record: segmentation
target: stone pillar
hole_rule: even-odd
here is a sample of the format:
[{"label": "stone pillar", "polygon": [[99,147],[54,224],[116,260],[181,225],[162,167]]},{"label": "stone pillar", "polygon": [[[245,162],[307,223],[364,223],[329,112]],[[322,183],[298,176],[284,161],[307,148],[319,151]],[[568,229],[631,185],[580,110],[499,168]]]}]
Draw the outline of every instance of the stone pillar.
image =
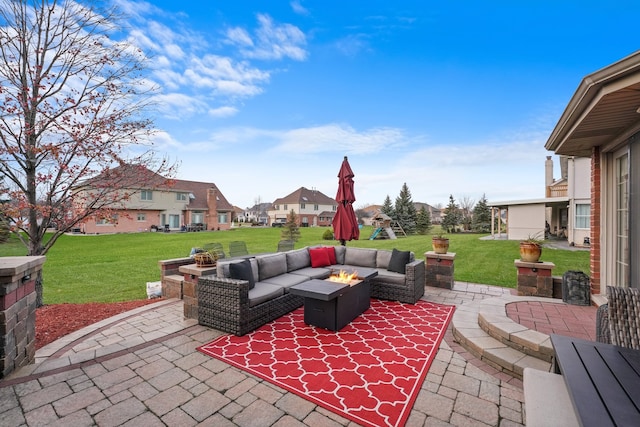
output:
[{"label": "stone pillar", "polygon": [[429,251],[424,254],[425,256],[426,267],[425,276],[426,286],[438,287],[440,288],[453,289],[454,279],[454,261],[456,254],[448,251],[446,254],[438,254],[433,251]]},{"label": "stone pillar", "polygon": [[182,299],[183,289],[183,282],[182,273],[180,273],[179,268],[184,265],[194,264],[193,258],[189,257],[184,257],[180,258],[166,260],[162,260],[158,262],[161,272],[161,276],[162,296],[165,298],[175,298]]},{"label": "stone pillar", "polygon": [[517,291],[519,296],[526,296],[553,297],[553,283],[552,270],[555,266],[552,262],[538,262],[534,263],[521,261],[520,259],[514,261],[517,271]]},{"label": "stone pillar", "polygon": [[35,361],[35,338],[36,300],[35,281],[45,261],[45,256],[26,256],[22,257],[0,257],[0,378],[4,378],[18,368],[31,364]]},{"label": "stone pillar", "polygon": [[184,314],[185,318],[198,319],[198,307],[197,292],[198,280],[201,276],[210,275],[215,275],[217,271],[216,267],[197,267],[196,264],[191,264],[179,267],[179,271],[183,274],[183,279],[182,298],[184,302]]}]

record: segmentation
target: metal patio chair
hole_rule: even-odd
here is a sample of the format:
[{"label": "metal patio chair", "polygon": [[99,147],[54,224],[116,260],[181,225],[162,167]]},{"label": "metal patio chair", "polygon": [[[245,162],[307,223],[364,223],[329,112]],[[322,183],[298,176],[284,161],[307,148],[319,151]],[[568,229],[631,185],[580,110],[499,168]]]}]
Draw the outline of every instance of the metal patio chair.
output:
[{"label": "metal patio chair", "polygon": [[231,241],[229,244],[229,255],[230,257],[234,257],[248,255],[249,253],[245,242],[243,241]]},{"label": "metal patio chair", "polygon": [[282,240],[278,242],[277,252],[282,252],[294,249],[294,241],[290,240]]},{"label": "metal patio chair", "polygon": [[207,243],[203,245],[202,249],[206,251],[211,253],[215,253],[217,255],[217,259],[223,259],[226,257],[222,244],[221,244],[217,242],[212,242],[214,243]]}]

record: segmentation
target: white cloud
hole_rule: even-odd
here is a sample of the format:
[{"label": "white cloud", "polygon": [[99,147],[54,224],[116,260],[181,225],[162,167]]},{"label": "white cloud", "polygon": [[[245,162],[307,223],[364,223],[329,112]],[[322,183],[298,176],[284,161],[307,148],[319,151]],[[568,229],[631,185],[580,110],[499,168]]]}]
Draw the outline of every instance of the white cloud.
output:
[{"label": "white cloud", "polygon": [[166,151],[170,151],[174,152],[179,150],[183,147],[181,143],[174,139],[172,135],[167,132],[162,130],[158,130],[152,135],[151,139],[155,147],[160,150]]},{"label": "white cloud", "polygon": [[384,127],[373,128],[360,133],[350,126],[341,124],[328,124],[321,126],[295,129],[284,132],[281,136],[281,141],[276,149],[280,151],[306,153],[314,153],[336,151],[361,154],[371,153],[400,146],[407,143],[407,137],[401,129]]},{"label": "white cloud", "polygon": [[259,25],[255,32],[254,40],[246,30],[236,27],[232,28],[227,31],[228,43],[236,46],[240,48],[240,53],[247,58],[266,60],[279,60],[287,58],[299,61],[305,60],[308,55],[306,48],[306,35],[297,27],[290,24],[281,24],[275,23],[269,15],[259,13],[257,17]]},{"label": "white cloud", "polygon": [[213,109],[210,109],[208,113],[210,117],[219,118],[223,118],[230,117],[238,113],[238,109],[234,107],[224,106],[226,107],[221,107]]},{"label": "white cloud", "polygon": [[130,42],[138,46],[143,50],[156,52],[160,50],[159,45],[149,37],[148,37],[142,29],[133,29],[129,34],[129,38]]},{"label": "white cloud", "polygon": [[227,38],[235,44],[243,46],[253,46],[253,42],[248,32],[244,29],[239,27],[234,27],[236,28],[231,28],[227,30],[226,34]]},{"label": "white cloud", "polygon": [[296,14],[301,15],[305,15],[303,16],[309,15],[309,11],[302,5],[300,0],[294,0],[290,2],[292,9]]},{"label": "white cloud", "polygon": [[180,93],[170,93],[166,94],[160,94],[153,97],[153,101],[161,115],[166,119],[181,119],[195,114],[207,110],[207,104],[194,97]]},{"label": "white cloud", "polygon": [[365,35],[361,34],[353,34],[345,37],[336,41],[335,44],[336,49],[344,55],[347,56],[355,56],[361,52],[365,51],[371,51],[370,45]]},{"label": "white cloud", "polygon": [[[395,128],[372,128],[358,131],[348,124],[331,123],[312,127],[276,130],[246,127],[219,128],[198,142],[181,148],[189,168],[182,171],[182,179],[210,179],[217,183],[232,203],[242,206],[249,205],[257,195],[269,202],[302,186],[313,187],[331,197],[335,194],[338,170],[343,155],[348,155],[355,174],[357,206],[369,203],[381,204],[387,194],[395,201],[405,181],[411,191],[413,200],[433,204],[446,204],[450,193],[458,200],[465,195],[476,201],[485,193],[490,202],[506,200],[529,199],[544,196],[544,161],[547,154],[539,140],[543,132],[514,132],[501,137],[479,141],[449,142],[445,144],[432,144],[425,135],[409,136],[404,130]],[[210,157],[201,153],[215,151],[214,156],[222,156],[226,161],[217,163],[215,173],[210,172]],[[237,168],[236,164],[252,164],[251,169]],[[256,184],[248,186],[239,183],[248,181]]]},{"label": "white cloud", "polygon": [[[115,0],[131,19],[128,26],[127,40],[141,49],[151,59],[149,79],[155,80],[165,93],[154,100],[159,104],[167,102],[157,108],[169,119],[184,119],[193,114],[206,112],[212,117],[228,117],[238,113],[239,107],[235,104],[239,98],[255,97],[263,93],[271,78],[271,72],[260,65],[256,65],[255,59],[266,60],[281,60],[285,59],[304,60],[307,56],[305,34],[294,25],[278,23],[267,15],[258,14],[255,28],[229,27],[224,34],[224,45],[236,47],[231,52],[218,50],[220,40],[215,39],[210,43],[208,38],[220,36],[216,32],[204,34],[195,32],[183,26],[170,27],[164,20],[176,21],[175,17],[148,3],[123,0]],[[231,106],[219,108],[220,104]]]}]

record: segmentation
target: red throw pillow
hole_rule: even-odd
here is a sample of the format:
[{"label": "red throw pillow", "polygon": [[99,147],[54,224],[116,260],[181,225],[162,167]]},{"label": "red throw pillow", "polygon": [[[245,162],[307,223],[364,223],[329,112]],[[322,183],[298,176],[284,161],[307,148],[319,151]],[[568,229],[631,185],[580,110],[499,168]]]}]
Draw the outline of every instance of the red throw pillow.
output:
[{"label": "red throw pillow", "polygon": [[331,265],[328,253],[324,248],[315,248],[313,249],[309,249],[309,253],[311,261],[311,266],[315,268],[320,267],[325,267]]},{"label": "red throw pillow", "polygon": [[328,253],[329,259],[330,264],[328,265],[333,265],[337,264],[337,261],[334,247],[330,246],[326,247],[325,248],[326,252]]}]

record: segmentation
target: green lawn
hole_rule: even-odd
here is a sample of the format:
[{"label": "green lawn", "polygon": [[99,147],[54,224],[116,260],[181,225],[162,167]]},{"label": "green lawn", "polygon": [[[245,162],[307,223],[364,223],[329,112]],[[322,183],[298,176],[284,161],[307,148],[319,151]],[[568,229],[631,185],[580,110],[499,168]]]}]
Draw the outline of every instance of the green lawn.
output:
[{"label": "green lawn", "polygon": [[[210,242],[221,242],[226,251],[231,240],[245,240],[251,253],[272,252],[276,250],[281,230],[277,228],[260,228],[243,227],[228,231],[212,231],[192,233],[145,233],[89,236],[79,235],[66,235],[61,237],[48,254],[44,267],[44,304],[98,302],[114,302],[146,298],[146,282],[160,280],[159,260],[188,256],[191,248]],[[513,261],[519,257],[519,243],[515,241],[493,240],[480,240],[478,234],[451,234],[449,252],[456,252],[455,267],[455,280],[511,287],[516,287],[516,271]],[[424,259],[424,252],[431,250],[431,235],[404,237],[393,240],[367,240],[372,231],[371,227],[365,227],[361,232],[361,240],[348,242],[346,246],[409,250],[414,251],[419,259]],[[568,270],[581,270],[589,275],[589,253],[585,251],[569,251],[544,248],[541,260],[553,262],[556,266],[552,273],[558,277]],[[301,228],[301,238],[296,244],[296,248],[317,244],[339,244],[335,241],[323,241],[322,235],[326,228]],[[26,255],[26,249],[14,238],[0,247],[0,256]]]}]

